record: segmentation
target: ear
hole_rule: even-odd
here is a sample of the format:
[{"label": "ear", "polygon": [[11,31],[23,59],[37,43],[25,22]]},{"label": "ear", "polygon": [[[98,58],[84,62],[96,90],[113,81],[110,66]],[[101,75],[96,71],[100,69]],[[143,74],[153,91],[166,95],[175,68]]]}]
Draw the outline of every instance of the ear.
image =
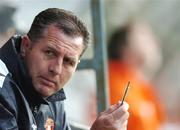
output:
[{"label": "ear", "polygon": [[30,47],[31,43],[29,37],[26,35],[22,37],[21,45],[20,50],[22,56],[24,57],[27,51]]}]

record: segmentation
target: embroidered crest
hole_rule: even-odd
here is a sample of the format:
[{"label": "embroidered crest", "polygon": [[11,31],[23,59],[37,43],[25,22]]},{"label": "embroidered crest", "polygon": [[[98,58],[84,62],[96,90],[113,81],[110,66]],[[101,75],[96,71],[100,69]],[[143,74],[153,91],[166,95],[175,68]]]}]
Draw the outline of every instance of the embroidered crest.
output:
[{"label": "embroidered crest", "polygon": [[45,124],[44,128],[45,126],[45,130],[54,130],[54,120],[53,119],[48,117],[46,120]]}]

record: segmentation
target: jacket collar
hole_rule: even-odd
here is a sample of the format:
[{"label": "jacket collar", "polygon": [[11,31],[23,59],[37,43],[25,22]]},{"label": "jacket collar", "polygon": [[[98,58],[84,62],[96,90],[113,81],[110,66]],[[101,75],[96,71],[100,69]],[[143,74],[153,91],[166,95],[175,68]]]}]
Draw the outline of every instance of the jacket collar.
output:
[{"label": "jacket collar", "polygon": [[53,95],[45,99],[41,97],[39,93],[35,91],[34,87],[33,86],[32,81],[29,75],[28,74],[26,67],[21,56],[20,55],[20,51],[21,37],[19,36],[14,36],[1,48],[0,53],[0,58],[6,65],[14,80],[17,84],[21,90],[24,94],[26,98],[30,104],[31,105],[46,104],[49,102],[60,101],[65,99],[66,97],[63,89],[62,89]]}]

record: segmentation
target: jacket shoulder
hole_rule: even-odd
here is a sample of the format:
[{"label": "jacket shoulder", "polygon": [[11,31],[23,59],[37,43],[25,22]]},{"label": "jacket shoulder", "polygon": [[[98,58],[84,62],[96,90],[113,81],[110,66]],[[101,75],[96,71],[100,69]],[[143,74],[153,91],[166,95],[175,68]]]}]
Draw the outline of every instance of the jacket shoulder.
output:
[{"label": "jacket shoulder", "polygon": [[0,58],[0,88],[2,88],[6,77],[9,72],[6,66]]}]

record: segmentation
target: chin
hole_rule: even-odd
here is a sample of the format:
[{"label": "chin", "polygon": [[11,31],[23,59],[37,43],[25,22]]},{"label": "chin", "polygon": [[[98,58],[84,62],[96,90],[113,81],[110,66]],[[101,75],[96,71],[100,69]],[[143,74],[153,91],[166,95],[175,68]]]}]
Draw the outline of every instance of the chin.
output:
[{"label": "chin", "polygon": [[38,92],[39,92],[42,97],[46,98],[54,94],[52,93],[54,92],[48,92],[50,91],[40,89]]},{"label": "chin", "polygon": [[54,94],[54,90],[51,89],[47,87],[43,86],[38,86],[40,87],[36,88],[39,93],[40,93],[42,97],[48,97]]}]

